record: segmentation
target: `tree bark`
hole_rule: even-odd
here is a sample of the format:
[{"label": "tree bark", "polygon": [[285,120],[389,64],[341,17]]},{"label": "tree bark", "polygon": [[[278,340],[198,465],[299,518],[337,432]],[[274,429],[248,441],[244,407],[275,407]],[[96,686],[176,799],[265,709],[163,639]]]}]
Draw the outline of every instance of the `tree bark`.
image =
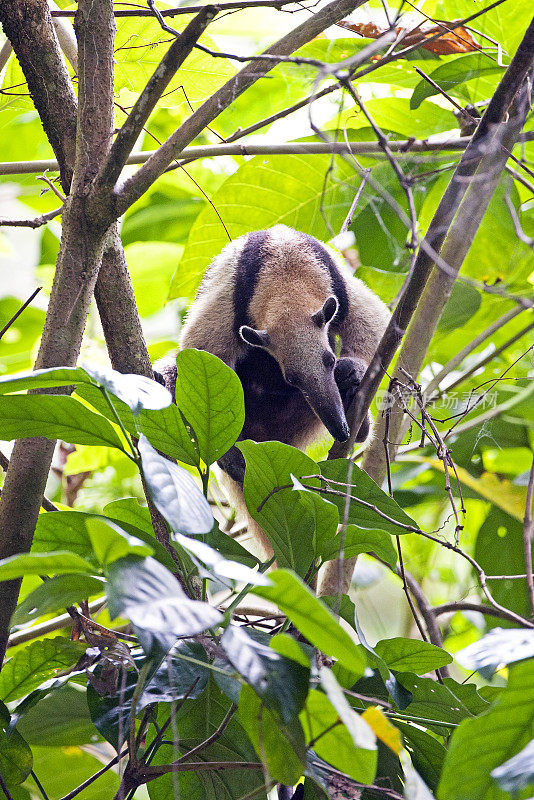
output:
[{"label": "tree bark", "polygon": [[[65,203],[62,238],[53,285],[36,367],[69,366],[76,364],[89,307],[102,257],[106,230],[92,224],[86,214],[86,201],[92,177],[110,148],[112,134],[114,17],[111,0],[102,0],[97,6],[89,0],[81,0],[78,7],[77,24],[80,69],[79,80],[79,100],[75,162],[70,195]],[[16,442],[0,501],[0,558],[30,549],[55,443],[42,439],[27,439]],[[21,42],[21,6],[32,13],[35,27],[41,35],[40,45],[44,48],[46,39],[57,51],[57,42],[46,3],[40,0],[23,4],[15,2],[2,4],[2,21],[9,37],[16,30],[13,44]],[[4,657],[11,615],[16,606],[20,581],[0,582],[0,660]],[[63,137],[55,127],[50,100],[35,100],[43,110],[47,125],[56,129],[55,144],[62,155],[66,157]],[[54,52],[45,51],[60,75],[64,75],[66,66],[59,64]],[[34,92],[52,93],[52,86],[38,84]],[[61,94],[71,109],[72,98],[66,91]],[[86,21],[91,12],[91,25],[79,24]],[[56,107],[53,111],[60,118],[61,110]],[[30,60],[35,54],[24,51]]]}]

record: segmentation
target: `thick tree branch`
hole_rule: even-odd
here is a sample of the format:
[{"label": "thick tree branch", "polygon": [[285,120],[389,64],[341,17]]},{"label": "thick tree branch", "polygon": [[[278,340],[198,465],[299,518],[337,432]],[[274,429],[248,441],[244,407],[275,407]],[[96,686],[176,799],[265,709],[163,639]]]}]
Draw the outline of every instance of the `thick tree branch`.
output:
[{"label": "thick tree branch", "polygon": [[196,42],[217,13],[217,7],[207,5],[187,26],[181,34],[170,46],[140,95],[114,141],[107,159],[96,181],[99,188],[108,190],[114,187],[122,169],[151,113],[180,66],[191,52]]},{"label": "thick tree branch", "polygon": [[[135,175],[128,179],[115,195],[115,207],[113,213],[115,219],[143,194],[154,181],[198,134],[210,123],[238,96],[271,70],[275,65],[272,60],[259,60],[247,65],[202,104],[138,171]],[[334,0],[322,9],[310,19],[300,25],[265,51],[266,56],[287,56],[363,4],[366,0]]]},{"label": "thick tree branch", "polygon": [[[511,150],[523,121],[514,115],[501,129],[501,123],[520,88],[531,71],[534,61],[534,19],[490,102],[482,119],[461,159],[433,218],[425,238],[433,250],[438,253],[446,237],[450,238],[447,255],[440,252],[442,260],[449,264],[455,277],[467,251],[466,225],[471,229],[470,245],[482,215],[476,212],[477,223],[474,227],[474,218],[464,213],[454,229],[452,223],[476,172],[483,164],[490,181],[483,180],[476,188],[477,197],[486,197],[486,208],[508,156],[502,152],[501,144]],[[347,414],[352,433],[348,442],[341,445],[335,444],[331,451],[332,457],[346,456],[354,445],[356,434],[385,373],[412,318],[434,266],[434,261],[427,251],[420,248],[412,273],[373,359],[361,383],[360,390]],[[435,273],[437,282],[442,281],[452,289],[451,279],[440,270]],[[414,377],[419,371],[407,370]],[[523,108],[521,118],[526,113]],[[487,156],[491,153],[491,163]],[[487,190],[491,183],[491,193]],[[472,204],[477,205],[473,197]]]},{"label": "thick tree branch", "polygon": [[[77,19],[80,73],[75,165],[71,188],[63,213],[63,233],[51,295],[36,367],[69,366],[76,364],[88,310],[102,257],[105,229],[96,229],[88,222],[85,212],[86,195],[95,172],[109,148],[111,141],[113,102],[113,61],[114,27],[112,1],[108,0],[95,4],[90,0],[80,0]],[[29,551],[55,444],[45,438],[16,441],[0,501],[0,558]],[[34,91],[36,106],[44,115],[43,124],[48,135],[54,140],[56,153],[67,159],[62,168],[68,186],[73,152],[66,152],[63,139],[66,130],[72,130],[72,120],[65,109],[40,95],[55,94],[63,97],[68,110],[75,108],[73,97],[66,89],[64,61],[59,64],[58,47],[46,2],[35,0],[31,2],[3,4],[0,12],[10,31],[21,21],[18,15],[20,8],[28,6],[33,18],[40,20],[39,33],[50,47],[31,42],[22,49],[21,65],[30,74],[45,75],[47,81],[62,80],[53,86],[37,82]],[[4,656],[11,616],[16,606],[20,581],[0,582],[0,659]],[[49,60],[58,71],[56,76],[49,71]],[[19,40],[8,33],[16,51]]]},{"label": "thick tree branch", "polygon": [[[409,279],[384,335],[360,385],[360,389],[347,413],[352,437],[344,444],[334,443],[328,458],[345,457],[353,448],[356,434],[411,320],[411,326],[398,359],[394,376],[403,381],[405,371],[415,378],[419,372],[432,337],[451,292],[457,275],[496,187],[510,151],[518,137],[528,109],[526,79],[531,74],[534,63],[534,18],[499,85],[452,178],[432,220],[425,238],[432,248],[449,267],[446,271],[436,267],[431,255],[421,247]],[[383,449],[385,426],[389,425],[388,440],[398,443],[405,411],[397,404],[392,410],[388,423],[383,416],[373,442],[364,455],[362,466],[379,486],[386,477],[387,459]],[[333,584],[347,592],[356,559],[346,559],[342,565],[342,581],[337,562],[330,562],[323,570],[319,587],[320,593],[327,593]],[[518,107],[505,124],[501,123],[522,86],[523,94]]]}]

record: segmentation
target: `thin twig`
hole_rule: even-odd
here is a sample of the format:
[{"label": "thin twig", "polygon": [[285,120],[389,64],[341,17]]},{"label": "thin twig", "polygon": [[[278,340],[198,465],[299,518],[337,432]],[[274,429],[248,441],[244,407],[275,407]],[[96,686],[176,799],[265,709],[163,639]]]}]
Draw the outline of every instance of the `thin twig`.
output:
[{"label": "thin twig", "polygon": [[63,211],[63,204],[62,206],[32,219],[10,219],[0,218],[0,227],[28,227],[34,229],[36,229],[46,224],[51,220],[60,215]]},{"label": "thin twig", "polygon": [[87,779],[81,784],[62,798],[60,800],[71,800],[96,780],[107,771],[118,763],[122,758],[128,754],[128,750],[126,749],[112,759],[102,768]]},{"label": "thin twig", "polygon": [[[42,287],[38,287],[24,303],[20,307],[0,331],[0,340],[7,331],[13,324],[20,315],[31,303],[36,296],[41,291]],[[5,469],[6,468],[0,460],[0,466]]]},{"label": "thin twig", "polygon": [[[37,177],[36,180],[42,181],[47,184],[54,194],[64,203],[65,203],[66,198],[55,185],[51,179],[45,174]],[[46,190],[43,190],[44,193]]]}]

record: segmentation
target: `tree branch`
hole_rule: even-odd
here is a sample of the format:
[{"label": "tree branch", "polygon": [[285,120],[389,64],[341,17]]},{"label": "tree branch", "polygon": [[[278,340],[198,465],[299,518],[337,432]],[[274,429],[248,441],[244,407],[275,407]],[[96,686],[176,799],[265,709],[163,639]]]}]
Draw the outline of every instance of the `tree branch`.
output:
[{"label": "tree branch", "polygon": [[142,130],[155,106],[178,69],[190,53],[201,35],[218,12],[218,7],[207,5],[198,14],[171,45],[165,54],[137,100],[114,141],[108,156],[96,180],[96,186],[108,190],[113,188]]},{"label": "tree branch", "polygon": [[63,212],[63,205],[60,207],[32,219],[4,219],[0,218],[0,227],[28,227],[34,229],[43,226]]},{"label": "tree branch", "polygon": [[[204,158],[237,156],[300,154],[309,155],[313,154],[384,155],[381,146],[376,142],[299,142],[250,144],[246,142],[238,144],[227,143],[186,147],[180,152],[179,157],[181,162]],[[434,153],[463,151],[471,141],[470,137],[451,138],[448,142],[438,142],[427,140],[390,140],[387,145],[391,151],[409,157],[414,153]],[[58,170],[58,160],[43,160],[12,162],[0,162],[0,175],[41,173],[46,170]],[[159,150],[147,150],[133,153],[126,159],[126,165],[145,164]],[[526,132],[517,141],[528,142],[534,140],[534,132]],[[261,127],[269,122],[271,118],[262,121]],[[174,168],[181,166],[180,164],[170,166]],[[309,102],[308,97],[303,105]]]},{"label": "tree branch", "polygon": [[[451,266],[452,276],[446,275],[440,270],[434,270],[434,260],[424,248],[420,248],[412,273],[383,337],[360,385],[360,389],[346,415],[352,430],[350,439],[344,444],[335,443],[331,451],[332,457],[345,457],[354,446],[356,435],[372,400],[410,322],[433,270],[435,277],[426,297],[439,301],[436,323],[452,288],[457,273],[495,188],[507,158],[500,147],[504,143],[507,151],[513,147],[526,113],[525,102],[518,116],[512,116],[507,123],[500,124],[520,88],[531,71],[534,61],[534,19],[530,25],[513,59],[490,102],[482,119],[461,159],[433,218],[425,238],[434,252],[439,252],[447,236],[447,248],[440,253],[441,259]],[[460,222],[452,223],[478,169],[486,178],[483,185],[478,184],[460,216]],[[418,322],[424,330],[423,338],[411,337],[412,342],[416,342],[422,358],[426,351],[429,328],[426,316],[418,312]],[[414,377],[418,374],[420,364],[415,370],[409,361],[404,367]],[[372,454],[377,456],[377,445]],[[383,477],[383,465],[379,473]],[[382,443],[379,435],[376,441]]]},{"label": "tree branch", "polygon": [[[87,189],[111,142],[113,103],[113,59],[114,29],[112,2],[108,0],[95,4],[90,0],[80,0],[76,19],[79,48],[79,106],[77,124],[75,165],[70,195],[66,202],[63,217],[63,232],[58,261],[36,367],[69,366],[76,363],[89,306],[101,261],[105,230],[97,230],[86,220],[85,203]],[[69,183],[73,153],[63,140],[72,129],[71,112],[76,108],[74,94],[58,46],[47,4],[42,0],[4,3],[0,6],[0,18],[30,84],[37,75],[32,93],[44,126],[57,155],[66,160],[61,165],[62,179]],[[0,501],[0,558],[29,551],[43,495],[55,442],[39,438],[16,441]],[[16,606],[21,581],[0,582],[0,660],[4,656],[11,616]],[[25,12],[29,13],[42,41],[36,43],[27,35],[28,23]],[[23,22],[26,42],[22,41],[20,27]]]},{"label": "tree branch", "polygon": [[[128,179],[115,195],[115,205],[113,217],[117,218],[134,202],[139,198],[154,181],[198,134],[221,113],[228,104],[272,69],[275,65],[272,61],[260,59],[246,66],[202,104],[133,176]],[[366,0],[333,0],[310,19],[300,25],[265,51],[264,55],[289,55],[348,14],[363,4]]]}]

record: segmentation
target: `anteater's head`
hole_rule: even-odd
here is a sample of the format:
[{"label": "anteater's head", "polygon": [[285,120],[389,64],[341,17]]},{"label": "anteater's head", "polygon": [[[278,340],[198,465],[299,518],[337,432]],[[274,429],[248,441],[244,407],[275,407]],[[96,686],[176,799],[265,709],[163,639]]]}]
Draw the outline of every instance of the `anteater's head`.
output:
[{"label": "anteater's head", "polygon": [[335,356],[329,338],[329,327],[338,310],[338,300],[332,295],[327,297],[322,306],[312,311],[295,310],[299,303],[292,304],[293,309],[280,309],[268,322],[264,329],[257,329],[246,325],[240,326],[239,333],[244,342],[251,346],[263,348],[276,360],[287,383],[299,389],[314,412],[335,439],[342,441],[347,440],[350,434],[339,390],[334,377]]}]

